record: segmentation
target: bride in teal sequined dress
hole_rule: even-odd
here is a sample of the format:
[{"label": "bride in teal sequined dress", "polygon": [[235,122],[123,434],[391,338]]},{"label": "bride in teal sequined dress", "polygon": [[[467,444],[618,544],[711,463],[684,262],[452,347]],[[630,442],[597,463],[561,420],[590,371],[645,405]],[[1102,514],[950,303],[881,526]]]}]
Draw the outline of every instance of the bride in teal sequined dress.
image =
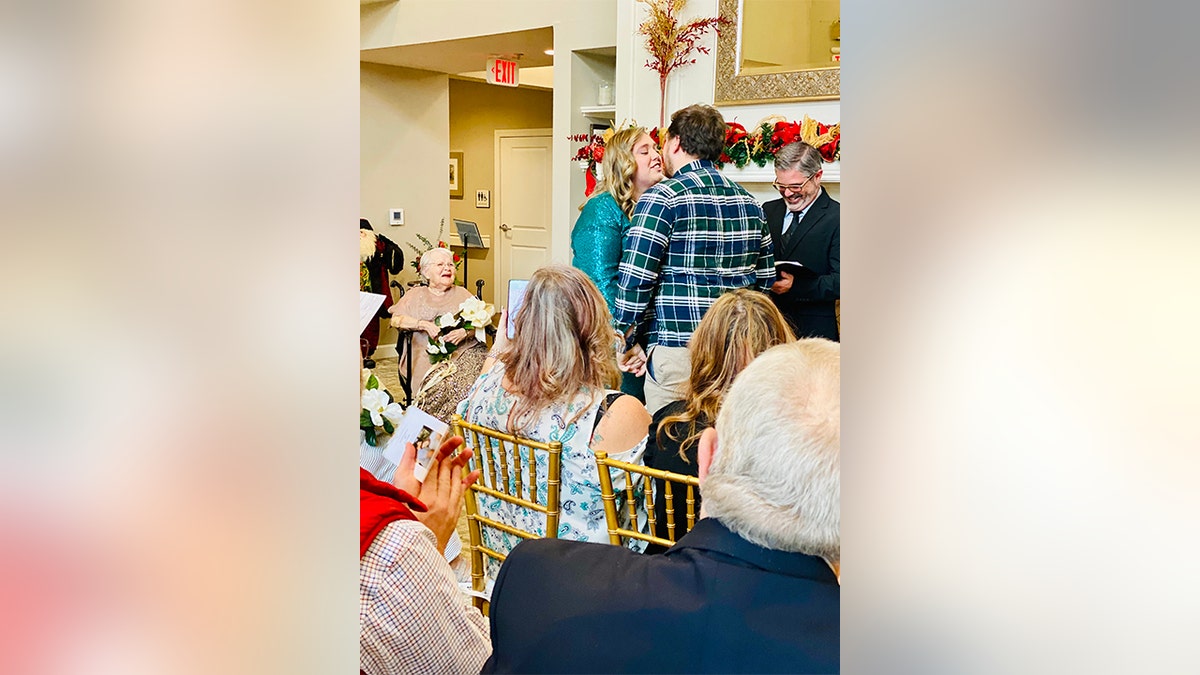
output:
[{"label": "bride in teal sequined dress", "polygon": [[[643,127],[632,127],[615,133],[606,144],[601,166],[602,176],[593,195],[581,207],[581,213],[571,234],[573,256],[572,265],[585,273],[598,286],[611,314],[614,310],[618,268],[623,250],[623,242],[631,223],[630,219],[638,199],[645,191],[663,178],[661,158],[656,145]],[[624,373],[620,389],[643,400],[643,378]]]}]

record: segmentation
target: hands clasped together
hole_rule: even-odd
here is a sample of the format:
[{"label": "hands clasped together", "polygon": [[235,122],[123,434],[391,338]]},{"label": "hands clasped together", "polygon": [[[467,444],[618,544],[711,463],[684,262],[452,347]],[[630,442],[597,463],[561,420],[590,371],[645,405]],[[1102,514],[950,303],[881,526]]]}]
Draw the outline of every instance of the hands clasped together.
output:
[{"label": "hands clasped together", "polygon": [[617,331],[618,346],[618,366],[620,370],[634,375],[640,377],[645,375],[648,358],[646,353],[641,346],[635,344],[633,348],[623,352],[619,351],[625,343],[625,337]]}]

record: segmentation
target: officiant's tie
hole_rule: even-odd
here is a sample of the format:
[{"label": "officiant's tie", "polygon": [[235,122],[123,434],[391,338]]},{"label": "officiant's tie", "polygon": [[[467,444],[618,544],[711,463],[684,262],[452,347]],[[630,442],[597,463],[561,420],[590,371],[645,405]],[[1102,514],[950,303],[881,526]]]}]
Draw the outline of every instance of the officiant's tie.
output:
[{"label": "officiant's tie", "polygon": [[790,241],[798,230],[801,217],[801,212],[790,212],[791,220],[785,220],[781,235],[782,240],[779,244],[785,244]]}]

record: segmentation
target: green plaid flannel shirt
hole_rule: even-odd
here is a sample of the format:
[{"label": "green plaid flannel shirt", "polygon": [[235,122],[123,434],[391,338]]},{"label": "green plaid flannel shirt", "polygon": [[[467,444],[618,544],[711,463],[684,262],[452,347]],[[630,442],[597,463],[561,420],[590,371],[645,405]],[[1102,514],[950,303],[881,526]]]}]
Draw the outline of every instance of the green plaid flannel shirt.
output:
[{"label": "green plaid flannel shirt", "polygon": [[761,207],[741,186],[726,178],[708,160],[698,160],[681,167],[672,178],[664,180],[644,193],[637,203],[619,267],[614,324],[622,332],[638,321],[649,304],[653,302],[656,343],[668,347],[684,347],[710,305],[729,289],[753,287],[766,291],[776,278],[770,234]]}]

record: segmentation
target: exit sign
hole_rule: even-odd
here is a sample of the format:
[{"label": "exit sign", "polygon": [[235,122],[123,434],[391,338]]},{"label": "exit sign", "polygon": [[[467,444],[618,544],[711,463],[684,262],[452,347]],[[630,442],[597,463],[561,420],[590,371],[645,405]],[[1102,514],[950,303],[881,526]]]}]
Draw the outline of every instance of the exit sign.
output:
[{"label": "exit sign", "polygon": [[519,70],[516,62],[498,58],[492,58],[487,61],[486,71],[488,83],[505,86],[516,87],[519,83]]}]

